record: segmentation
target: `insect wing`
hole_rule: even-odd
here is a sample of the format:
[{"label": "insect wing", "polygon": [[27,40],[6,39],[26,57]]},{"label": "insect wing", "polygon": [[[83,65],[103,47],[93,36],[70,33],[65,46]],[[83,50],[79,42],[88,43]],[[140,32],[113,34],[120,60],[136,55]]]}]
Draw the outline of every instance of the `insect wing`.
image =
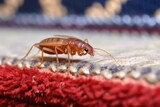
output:
[{"label": "insect wing", "polygon": [[58,46],[56,47],[60,46],[64,46],[68,44],[64,44],[54,43],[37,43],[37,45],[42,46]]},{"label": "insect wing", "polygon": [[68,45],[68,39],[66,38],[60,38],[56,37],[58,38],[54,37],[56,38],[53,37],[52,38],[48,38],[43,40],[39,43],[38,44],[38,45],[45,46],[61,46]]}]

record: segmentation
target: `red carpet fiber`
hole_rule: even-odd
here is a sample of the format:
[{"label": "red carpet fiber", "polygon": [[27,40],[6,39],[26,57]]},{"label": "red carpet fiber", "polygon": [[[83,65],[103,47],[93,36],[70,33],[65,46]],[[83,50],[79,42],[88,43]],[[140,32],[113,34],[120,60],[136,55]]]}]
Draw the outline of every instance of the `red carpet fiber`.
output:
[{"label": "red carpet fiber", "polygon": [[122,80],[118,79],[107,80],[102,77],[98,76],[79,76],[77,77],[63,73],[54,73],[46,69],[42,70],[39,70],[35,68],[22,68],[7,66],[0,66],[0,103],[1,107],[9,107],[13,106],[20,107],[25,107],[25,106],[29,107],[54,106],[79,107],[77,106],[98,107],[160,107],[160,96],[158,93],[160,92],[160,88],[159,84],[149,84],[142,80],[135,80],[128,78]]}]

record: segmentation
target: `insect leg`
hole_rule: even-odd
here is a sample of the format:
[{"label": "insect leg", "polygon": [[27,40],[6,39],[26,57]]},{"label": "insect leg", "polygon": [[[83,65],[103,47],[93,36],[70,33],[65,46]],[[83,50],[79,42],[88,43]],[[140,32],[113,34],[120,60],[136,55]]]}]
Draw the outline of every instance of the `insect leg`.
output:
[{"label": "insect leg", "polygon": [[42,51],[41,56],[41,63],[36,65],[36,67],[39,67],[43,64],[44,60],[44,54],[43,56],[44,52],[43,48],[40,50]]},{"label": "insect leg", "polygon": [[78,51],[78,55],[81,56],[84,54],[80,51]]},{"label": "insect leg", "polygon": [[24,57],[19,60],[21,61],[27,57],[33,48],[34,47],[38,44],[34,44],[29,50]]},{"label": "insect leg", "polygon": [[36,44],[32,45],[31,47],[24,57],[23,57],[13,65],[18,65],[18,63],[25,59],[29,54],[33,48],[34,47],[36,47],[38,45]]},{"label": "insect leg", "polygon": [[43,52],[44,54],[43,47],[42,50],[41,49],[42,53],[41,63],[45,62],[44,61],[44,57]]},{"label": "insect leg", "polygon": [[70,54],[69,56],[70,51],[70,47],[68,46],[67,46],[68,58],[68,66],[70,66]]},{"label": "insect leg", "polygon": [[59,61],[58,56],[57,47],[55,47],[56,57],[57,63],[59,66]]}]

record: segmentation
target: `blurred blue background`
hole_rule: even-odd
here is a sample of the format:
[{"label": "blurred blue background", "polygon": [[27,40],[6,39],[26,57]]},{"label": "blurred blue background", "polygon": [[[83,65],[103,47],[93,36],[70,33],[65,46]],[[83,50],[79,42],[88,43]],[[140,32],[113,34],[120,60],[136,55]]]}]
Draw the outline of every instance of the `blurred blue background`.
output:
[{"label": "blurred blue background", "polygon": [[97,29],[110,30],[115,29],[119,31],[126,29],[129,31],[133,30],[146,31],[152,32],[153,31],[160,32],[159,30],[160,20],[160,1],[158,0],[102,0],[77,0],[79,1],[71,0],[0,0],[0,25],[3,26],[21,26],[25,27],[27,26],[32,27],[59,28],[67,28],[71,29],[74,28],[87,29],[85,28],[93,29]]},{"label": "blurred blue background", "polygon": [[54,9],[56,10],[58,6],[60,9],[60,6],[64,7],[67,11],[67,15],[73,14],[76,15],[85,15],[87,9],[92,8],[90,7],[96,7],[96,5],[94,6],[95,3],[100,5],[99,6],[99,7],[97,5],[97,10],[99,8],[101,7],[103,11],[108,11],[110,7],[111,8],[117,10],[114,8],[118,8],[117,11],[119,11],[115,14],[122,15],[142,15],[147,14],[153,16],[155,15],[156,11],[160,9],[160,1],[158,0],[86,0],[77,0],[79,1],[71,0],[33,0],[0,0],[1,8],[0,10],[2,11],[2,7],[6,6],[11,8],[15,7],[19,9],[16,9],[16,14],[23,13],[43,13],[44,8],[47,7],[51,7],[54,11]]}]

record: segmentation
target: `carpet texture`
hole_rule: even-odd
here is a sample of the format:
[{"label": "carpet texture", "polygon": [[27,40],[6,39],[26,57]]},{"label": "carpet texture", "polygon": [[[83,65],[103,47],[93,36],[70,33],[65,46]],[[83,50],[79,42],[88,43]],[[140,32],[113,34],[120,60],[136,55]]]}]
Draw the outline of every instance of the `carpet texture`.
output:
[{"label": "carpet texture", "polygon": [[53,73],[46,69],[39,70],[34,68],[29,69],[25,68],[21,68],[8,66],[1,66],[0,69],[0,105],[7,106],[14,106],[12,105],[21,106],[50,106],[68,106],[68,107],[72,106],[77,107],[77,106],[104,107],[134,107],[156,107],[160,106],[160,97],[158,94],[160,90],[160,86],[157,84],[152,85],[147,83],[143,80],[138,81],[128,78],[121,80],[117,79],[107,80],[102,77],[98,76],[87,76],[89,77],[82,76],[76,77],[71,75],[67,75],[64,73]]},{"label": "carpet texture", "polygon": [[[42,106],[50,107],[56,106],[75,107],[123,107],[160,107],[160,87],[159,83],[160,77],[160,56],[159,52],[160,40],[159,36],[155,34],[153,35],[134,33],[127,33],[120,34],[116,32],[111,33],[109,32],[99,32],[79,31],[47,30],[17,29],[12,29],[2,28],[0,35],[13,35],[11,36],[0,36],[0,43],[4,45],[0,45],[0,59],[1,63],[0,68],[0,107],[44,107]],[[112,54],[121,65],[115,65],[115,61],[111,58],[109,56],[105,57],[95,55],[92,59],[88,56],[78,57],[80,56],[73,56],[71,60],[71,66],[68,66],[66,62],[66,55],[62,55],[59,66],[56,65],[55,58],[54,56],[49,56],[45,55],[46,58],[49,57],[53,60],[47,61],[39,68],[34,66],[39,63],[38,57],[41,57],[40,54],[33,56],[34,52],[36,53],[35,48],[30,55],[16,66],[13,64],[27,52],[31,45],[57,33],[73,35],[78,35],[77,37],[83,39],[88,38],[91,45],[105,50]]]}]

